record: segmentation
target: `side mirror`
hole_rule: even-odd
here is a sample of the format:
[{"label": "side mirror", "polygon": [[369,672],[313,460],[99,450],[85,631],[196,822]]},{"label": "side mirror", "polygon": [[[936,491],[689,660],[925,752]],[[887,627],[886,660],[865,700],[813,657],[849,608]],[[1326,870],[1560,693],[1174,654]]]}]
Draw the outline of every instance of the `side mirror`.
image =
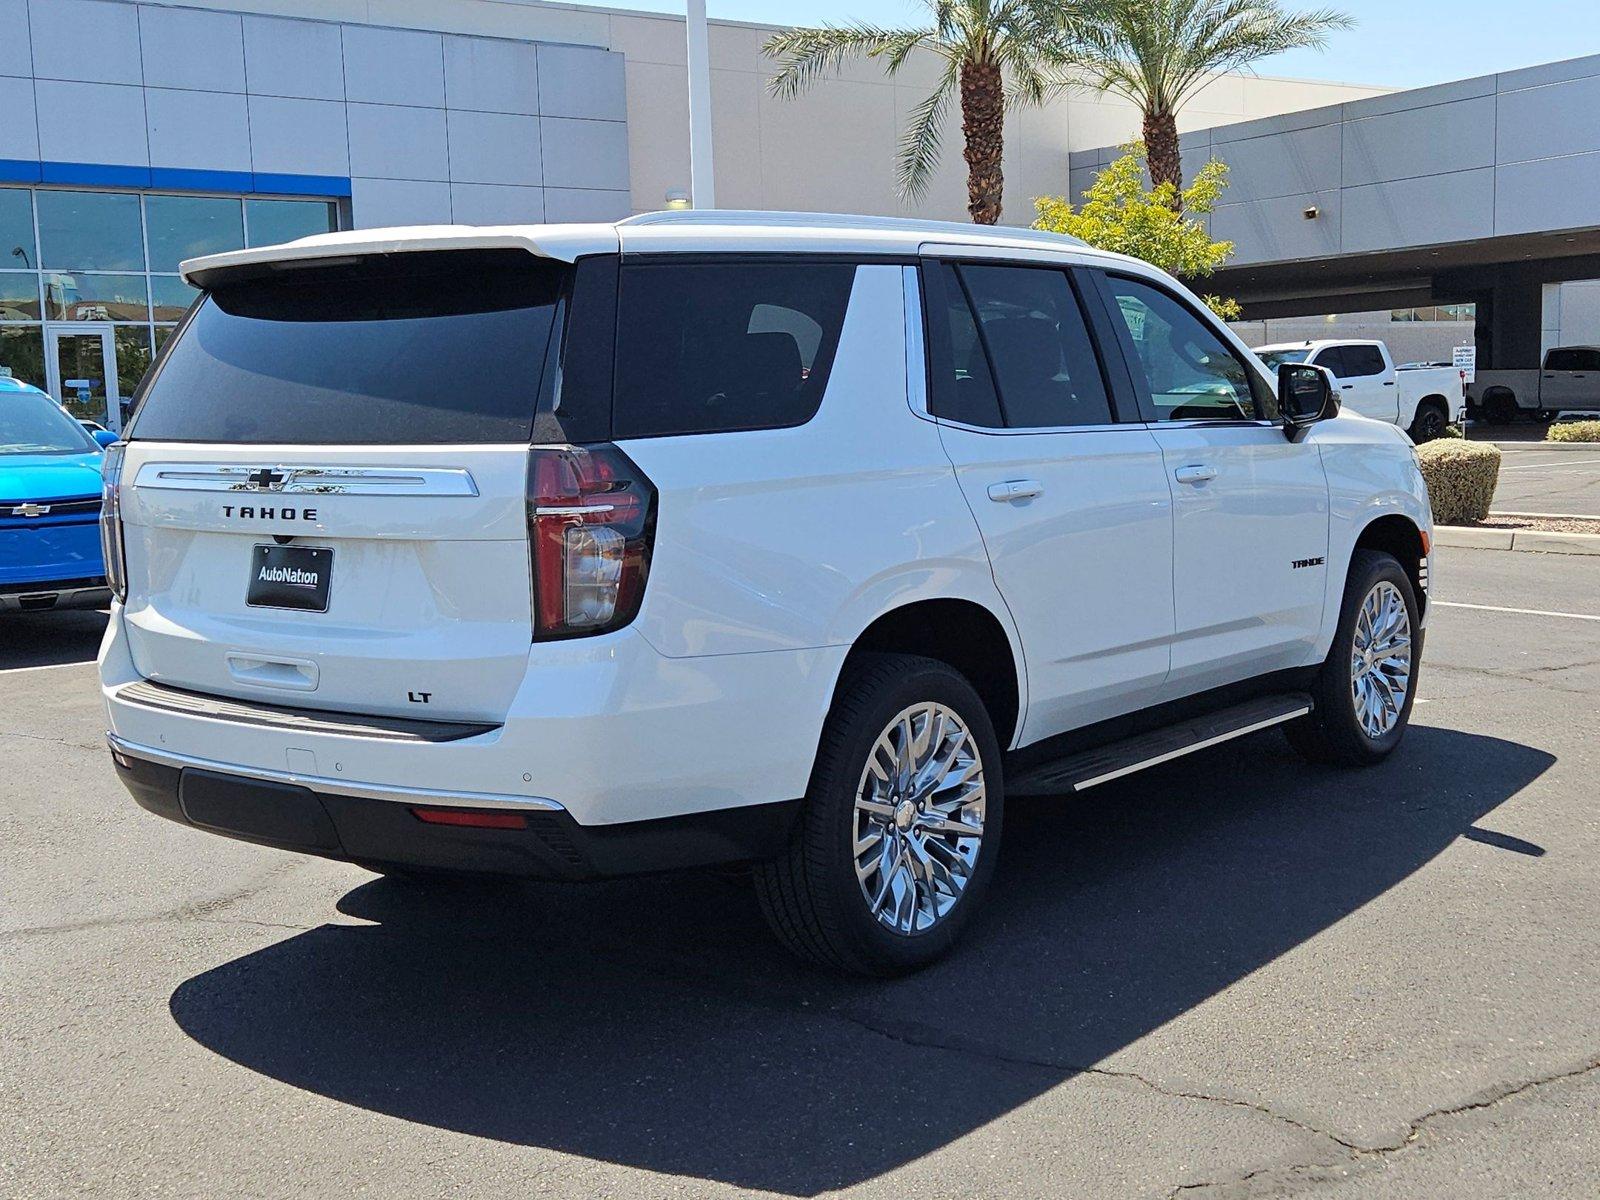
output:
[{"label": "side mirror", "polygon": [[112,444],[118,440],[118,434],[104,428],[91,431],[91,435],[97,443],[103,448]]},{"label": "side mirror", "polygon": [[1325,368],[1302,363],[1282,363],[1278,369],[1278,400],[1286,434],[1292,439],[1303,429],[1317,422],[1338,415],[1339,399],[1330,374]]}]

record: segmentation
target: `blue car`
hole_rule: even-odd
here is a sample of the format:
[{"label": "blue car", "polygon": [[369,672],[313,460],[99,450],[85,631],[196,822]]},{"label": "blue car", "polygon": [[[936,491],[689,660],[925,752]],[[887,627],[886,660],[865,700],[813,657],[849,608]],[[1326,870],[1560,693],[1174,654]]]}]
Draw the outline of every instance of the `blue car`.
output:
[{"label": "blue car", "polygon": [[101,607],[109,603],[99,531],[102,447],[116,436],[104,430],[92,434],[46,393],[13,379],[0,377],[0,613],[65,608]]}]

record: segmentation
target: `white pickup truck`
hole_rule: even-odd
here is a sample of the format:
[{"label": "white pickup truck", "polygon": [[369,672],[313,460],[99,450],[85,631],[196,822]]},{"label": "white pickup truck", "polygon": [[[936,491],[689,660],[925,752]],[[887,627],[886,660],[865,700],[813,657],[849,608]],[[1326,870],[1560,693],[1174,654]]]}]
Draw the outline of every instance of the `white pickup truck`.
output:
[{"label": "white pickup truck", "polygon": [[1508,425],[1520,412],[1549,421],[1562,411],[1600,411],[1600,347],[1568,346],[1552,348],[1546,352],[1542,368],[1477,371],[1475,382],[1467,386],[1467,404],[1476,416],[1480,412],[1491,424]]},{"label": "white pickup truck", "polygon": [[1315,340],[1256,347],[1254,352],[1274,372],[1281,363],[1306,363],[1326,368],[1335,376],[1343,409],[1405,428],[1416,444],[1442,436],[1446,426],[1458,422],[1462,414],[1465,391],[1460,371],[1451,366],[1396,367],[1384,342],[1356,340]]}]

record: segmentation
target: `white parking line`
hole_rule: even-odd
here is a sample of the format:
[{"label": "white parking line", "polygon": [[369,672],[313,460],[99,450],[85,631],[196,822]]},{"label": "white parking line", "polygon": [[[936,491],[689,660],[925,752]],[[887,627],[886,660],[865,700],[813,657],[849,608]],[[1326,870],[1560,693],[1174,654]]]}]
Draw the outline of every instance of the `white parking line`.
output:
[{"label": "white parking line", "polygon": [[1535,469],[1544,470],[1595,464],[1600,463],[1600,458],[1594,459],[1571,461],[1555,461],[1501,466],[1501,471]]},{"label": "white parking line", "polygon": [[72,667],[93,666],[95,661],[91,659],[78,662],[47,664],[33,666],[6,668],[0,668],[0,675],[34,671],[42,671]]},{"label": "white parking line", "polygon": [[1476,604],[1433,600],[1433,606],[1524,615],[1596,621],[1600,621],[1600,615],[1584,614]]}]

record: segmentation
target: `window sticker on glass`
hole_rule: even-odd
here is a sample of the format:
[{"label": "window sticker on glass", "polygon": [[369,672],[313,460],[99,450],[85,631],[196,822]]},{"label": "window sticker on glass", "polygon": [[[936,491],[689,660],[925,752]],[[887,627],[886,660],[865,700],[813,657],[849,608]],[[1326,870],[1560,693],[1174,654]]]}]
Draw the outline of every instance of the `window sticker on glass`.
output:
[{"label": "window sticker on glass", "polygon": [[1148,310],[1138,299],[1127,296],[1118,296],[1117,301],[1131,336],[1136,341],[1143,341],[1145,337],[1145,318]]}]

